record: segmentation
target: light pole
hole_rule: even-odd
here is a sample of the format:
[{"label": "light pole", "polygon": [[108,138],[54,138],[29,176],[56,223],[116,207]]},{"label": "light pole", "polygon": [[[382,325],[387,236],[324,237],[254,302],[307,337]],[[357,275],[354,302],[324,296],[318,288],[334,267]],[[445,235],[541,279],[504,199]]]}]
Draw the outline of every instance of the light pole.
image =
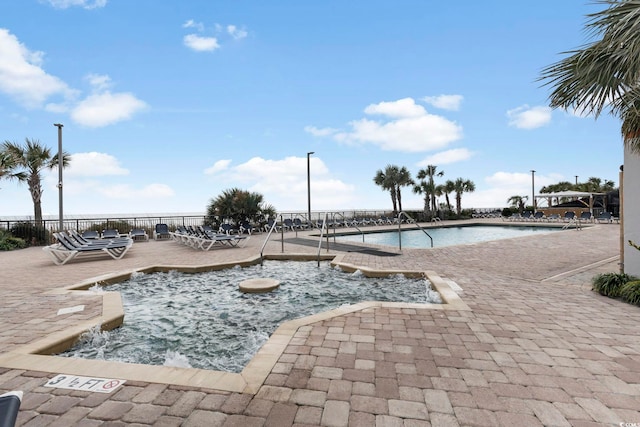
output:
[{"label": "light pole", "polygon": [[310,155],[314,154],[314,152],[308,152],[307,155],[307,175],[308,205],[308,220],[310,224],[311,222],[311,202],[310,181]]},{"label": "light pole", "polygon": [[535,180],[534,175],[536,171],[535,170],[531,170],[532,178],[532,200],[533,210],[535,214],[536,209],[535,190],[534,191],[535,185]]},{"label": "light pole", "polygon": [[59,180],[58,184],[59,192],[59,230],[60,232],[64,231],[63,216],[63,171],[62,173],[63,165],[62,138],[62,130],[63,124],[54,124],[58,129],[58,176]]}]

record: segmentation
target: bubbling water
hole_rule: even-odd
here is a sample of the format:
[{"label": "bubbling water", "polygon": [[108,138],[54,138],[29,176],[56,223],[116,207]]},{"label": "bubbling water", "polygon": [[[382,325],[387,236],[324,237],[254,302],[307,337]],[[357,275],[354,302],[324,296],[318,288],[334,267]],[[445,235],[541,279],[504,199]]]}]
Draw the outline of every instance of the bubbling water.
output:
[{"label": "bubbling water", "polygon": [[[167,273],[135,274],[128,280],[105,289],[121,292],[125,313],[124,325],[107,333],[96,329],[84,335],[76,346],[62,355],[68,356],[146,364],[201,368],[239,373],[282,322],[364,301],[391,301],[415,303],[441,303],[440,296],[425,279],[411,279],[398,275],[382,278],[367,278],[361,272],[347,273],[324,262],[318,269],[316,262],[265,261],[263,265],[193,274],[172,271]],[[281,287],[269,293],[241,293],[237,285],[243,280],[256,277],[278,279]]]}]

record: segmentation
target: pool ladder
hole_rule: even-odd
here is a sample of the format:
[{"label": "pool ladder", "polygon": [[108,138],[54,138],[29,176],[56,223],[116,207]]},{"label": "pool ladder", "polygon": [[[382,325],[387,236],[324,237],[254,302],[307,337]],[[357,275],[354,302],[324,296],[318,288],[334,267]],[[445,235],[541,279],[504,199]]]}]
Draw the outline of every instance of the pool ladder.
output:
[{"label": "pool ladder", "polygon": [[433,248],[433,239],[431,235],[424,229],[409,215],[405,211],[400,211],[397,217],[398,229],[399,246],[399,250],[402,250],[402,237],[401,230],[402,216],[406,217],[410,223],[412,223],[419,229],[427,236],[429,237],[430,241],[431,248]]}]

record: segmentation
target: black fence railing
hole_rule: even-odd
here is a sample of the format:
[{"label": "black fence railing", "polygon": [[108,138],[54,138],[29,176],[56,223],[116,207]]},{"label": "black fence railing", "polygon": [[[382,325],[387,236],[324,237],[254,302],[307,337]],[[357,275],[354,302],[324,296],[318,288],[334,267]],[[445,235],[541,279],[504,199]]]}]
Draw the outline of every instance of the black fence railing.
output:
[{"label": "black fence railing", "polygon": [[[75,230],[82,232],[89,230],[94,230],[100,232],[107,229],[115,229],[121,234],[129,233],[133,229],[144,229],[151,238],[155,229],[156,224],[167,224],[172,231],[180,226],[216,225],[229,221],[223,218],[217,218],[214,224],[210,224],[205,215],[152,215],[148,216],[128,216],[72,218],[63,218],[63,229],[68,230]],[[59,231],[60,225],[58,218],[44,219],[39,223],[31,219],[22,219],[18,218],[6,219],[0,219],[0,230],[7,230],[14,236],[24,239],[27,245],[49,245],[52,241],[52,233]],[[347,211],[332,211],[347,219],[355,219],[376,218],[393,215],[391,211],[377,210],[351,210]],[[283,219],[301,219],[304,223],[309,222],[307,212],[284,212],[280,214]],[[312,212],[310,221],[314,224],[321,219],[324,212]],[[426,220],[422,211],[410,213],[419,221]],[[254,225],[261,229],[267,219]]]}]

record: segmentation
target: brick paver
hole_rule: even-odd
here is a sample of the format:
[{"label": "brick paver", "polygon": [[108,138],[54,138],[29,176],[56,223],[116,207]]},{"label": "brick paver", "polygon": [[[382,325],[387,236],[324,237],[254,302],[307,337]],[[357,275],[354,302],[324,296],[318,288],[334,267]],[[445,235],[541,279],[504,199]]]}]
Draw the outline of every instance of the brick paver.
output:
[{"label": "brick paver", "polygon": [[[197,426],[333,425],[347,426],[570,425],[615,425],[640,422],[640,308],[590,292],[590,280],[596,273],[618,271],[619,230],[617,224],[599,226],[494,242],[424,250],[405,248],[399,256],[383,257],[357,252],[345,253],[342,261],[351,265],[389,270],[432,270],[445,279],[454,281],[464,290],[459,294],[471,311],[375,308],[347,314],[300,328],[256,395],[155,383],[129,382],[112,395],[46,388],[42,386],[53,374],[0,367],[0,392],[17,389],[26,392],[17,425],[76,426],[110,425]],[[75,260],[64,266],[55,266],[39,248],[0,253],[0,354],[101,314],[101,297],[95,294],[51,292],[92,277],[153,265],[199,265],[237,262],[258,254],[263,238],[254,235],[245,248],[199,252],[169,241],[136,243],[124,259]],[[315,248],[285,243],[285,253],[314,253]],[[84,312],[58,316],[58,309],[84,304]],[[270,241],[264,253],[281,254],[280,241]]]}]

